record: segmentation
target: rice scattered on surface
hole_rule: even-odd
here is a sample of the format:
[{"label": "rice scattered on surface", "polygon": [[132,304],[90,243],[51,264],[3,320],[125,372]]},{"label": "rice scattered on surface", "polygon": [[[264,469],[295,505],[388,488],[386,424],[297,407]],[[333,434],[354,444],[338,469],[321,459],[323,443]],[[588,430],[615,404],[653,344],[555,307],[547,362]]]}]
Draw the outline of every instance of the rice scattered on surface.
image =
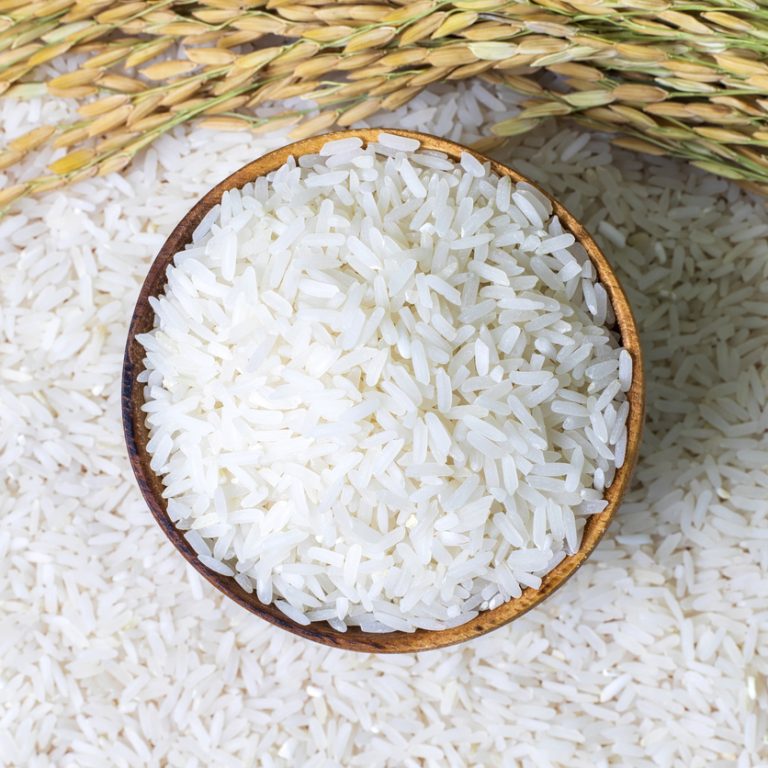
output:
[{"label": "rice scattered on surface", "polygon": [[[564,588],[514,624],[463,646],[417,655],[380,657],[340,652],[300,640],[244,612],[210,587],[182,561],[146,511],[125,456],[120,424],[119,377],[128,319],[146,269],[169,231],[204,191],[260,152],[285,144],[284,136],[256,137],[183,128],[162,140],[121,178],[97,179],[22,205],[19,213],[0,222],[0,387],[1,551],[0,763],[28,768],[118,765],[145,766],[418,766],[511,765],[756,768],[768,764],[765,736],[768,701],[768,556],[766,529],[768,399],[766,392],[768,226],[764,204],[729,183],[674,162],[619,152],[603,139],[547,125],[497,154],[559,196],[609,252],[633,304],[645,347],[649,389],[644,445],[633,488],[601,546]],[[382,122],[471,142],[507,113],[488,111],[510,94],[452,83],[439,93],[426,93]],[[43,122],[54,122],[67,114],[65,102],[0,102],[0,124],[6,141]],[[626,246],[614,246],[598,227],[604,220],[625,236]]]},{"label": "rice scattered on surface", "polygon": [[174,257],[162,295],[149,299],[155,311],[155,329],[138,337],[147,354],[143,373],[151,466],[162,478],[175,525],[207,540],[200,561],[217,573],[239,577],[242,588],[270,598],[289,616],[385,631],[450,628],[517,596],[578,549],[585,518],[604,507],[603,492],[625,460],[632,359],[618,344],[612,307],[595,299],[603,290],[584,249],[552,213],[550,201],[527,182],[510,187],[512,201],[502,212],[497,205],[499,178],[467,151],[446,170],[419,166],[420,157],[448,159],[444,154],[418,150],[419,142],[384,132],[364,149],[357,138],[330,141],[316,154],[293,158],[267,177],[228,192],[195,229],[190,243]]}]

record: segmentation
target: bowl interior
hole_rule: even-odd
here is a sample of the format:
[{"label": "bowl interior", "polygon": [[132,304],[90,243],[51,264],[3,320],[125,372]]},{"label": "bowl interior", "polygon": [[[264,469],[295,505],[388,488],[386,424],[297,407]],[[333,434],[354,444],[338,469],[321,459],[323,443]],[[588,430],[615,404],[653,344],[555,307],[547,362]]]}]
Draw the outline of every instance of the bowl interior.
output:
[{"label": "bowl interior", "polygon": [[[602,537],[624,494],[637,458],[644,410],[644,384],[641,350],[636,326],[629,304],[616,276],[598,247],[579,222],[552,197],[541,190],[551,200],[554,212],[587,251],[613,306],[622,343],[633,358],[633,382],[627,395],[630,405],[627,425],[628,437],[626,460],[605,495],[609,506],[601,513],[590,517],[586,523],[579,552],[564,560],[544,578],[538,590],[527,588],[520,597],[479,615],[465,624],[452,629],[372,634],[351,627],[343,634],[322,621],[302,626],[284,615],[274,605],[261,603],[254,594],[246,593],[233,579],[214,572],[201,564],[192,548],[167,515],[162,482],[150,468],[150,457],[146,449],[149,436],[141,407],[144,401],[143,385],[135,380],[143,368],[144,351],[135,336],[150,331],[154,323],[154,313],[147,299],[162,292],[166,282],[166,269],[175,254],[191,241],[192,233],[208,211],[219,202],[224,191],[239,187],[278,168],[291,156],[316,153],[329,140],[357,136],[365,143],[376,140],[381,128],[338,132],[300,141],[265,155],[242,168],[216,186],[197,203],[172,232],[155,259],[140,292],[131,322],[125,351],[122,381],[122,406],[124,430],[130,461],[141,491],[154,517],[167,536],[186,559],[202,576],[240,605],[270,622],[299,636],[335,647],[366,652],[408,652],[440,648],[484,634],[517,618],[539,603],[567,580],[584,562]],[[458,161],[462,152],[470,151],[482,162],[490,162],[492,170],[500,176],[509,176],[513,182],[523,181],[538,186],[513,170],[465,147],[440,138],[414,132],[386,129],[387,132],[419,139],[423,148],[441,151]]]}]

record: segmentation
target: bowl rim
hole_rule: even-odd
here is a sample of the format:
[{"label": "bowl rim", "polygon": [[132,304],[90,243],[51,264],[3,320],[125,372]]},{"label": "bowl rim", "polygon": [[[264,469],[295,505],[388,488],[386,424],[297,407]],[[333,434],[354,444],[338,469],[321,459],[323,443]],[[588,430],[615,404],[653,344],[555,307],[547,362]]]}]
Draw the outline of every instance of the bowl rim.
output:
[{"label": "bowl rim", "polygon": [[[383,653],[415,652],[442,648],[480,636],[509,623],[540,603],[571,578],[589,557],[603,536],[627,489],[639,454],[645,405],[645,382],[642,353],[636,322],[627,298],[618,278],[603,253],[581,223],[557,200],[537,184],[512,168],[459,143],[419,132],[386,128],[368,128],[337,131],[297,141],[265,154],[236,171],[208,191],[185,215],[171,233],[154,259],[143,283],[132,314],[125,347],[122,373],[121,402],[124,435],[131,466],[142,494],[154,518],[169,540],[198,573],[236,603],[270,623],[301,637],[332,647],[362,652]],[[456,162],[463,151],[490,165],[495,174],[532,185],[551,201],[554,213],[585,249],[611,302],[622,344],[630,353],[633,363],[632,383],[628,392],[627,447],[625,461],[605,495],[609,503],[606,510],[587,519],[579,552],[566,558],[544,577],[538,591],[527,587],[521,595],[454,628],[439,630],[419,629],[413,632],[370,633],[351,627],[342,634],[323,621],[302,625],[287,617],[272,604],[264,604],[241,588],[233,578],[216,573],[202,564],[192,548],[168,516],[160,479],[151,469],[146,445],[148,432],[140,406],[144,403],[144,385],[137,382],[137,376],[144,368],[144,351],[135,336],[152,328],[154,313],[147,300],[162,291],[166,283],[166,269],[175,254],[189,242],[193,231],[209,210],[219,202],[224,191],[243,185],[280,167],[290,157],[317,153],[326,142],[351,137],[360,138],[366,145],[382,132],[419,140],[423,149],[443,151]]]}]

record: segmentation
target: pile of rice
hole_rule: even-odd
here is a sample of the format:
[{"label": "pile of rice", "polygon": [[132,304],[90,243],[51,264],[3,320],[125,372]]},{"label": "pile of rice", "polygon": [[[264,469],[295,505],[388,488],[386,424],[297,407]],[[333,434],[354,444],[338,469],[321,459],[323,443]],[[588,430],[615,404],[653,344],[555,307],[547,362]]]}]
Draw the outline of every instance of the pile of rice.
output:
[{"label": "pile of rice", "polygon": [[443,153],[426,150],[414,139],[382,132],[374,143],[351,137],[326,142],[318,153],[291,159],[266,177],[224,193],[168,268],[165,292],[150,299],[156,318],[154,331],[138,336],[147,352],[144,380],[151,466],[163,479],[169,514],[208,568],[230,577],[301,624],[324,619],[343,632],[351,624],[375,632],[453,627],[542,583],[540,578],[578,548],[584,520],[608,506],[603,494],[626,455],[632,358],[616,339],[613,309],[584,249],[553,213],[550,201],[530,184],[499,177],[467,151],[457,164]]},{"label": "pile of rice", "polygon": [[[424,766],[509,765],[574,768],[756,768],[768,764],[768,508],[768,386],[768,224],[764,203],[729,183],[675,162],[617,151],[603,138],[548,124],[497,154],[554,194],[595,234],[628,290],[642,336],[649,388],[644,442],[632,489],[597,551],[564,588],[521,619],[476,641],[435,652],[390,657],[347,653],[304,641],[257,619],[209,586],[178,554],[148,513],[126,458],[120,422],[120,371],[128,322],[142,281],[165,237],[205,190],[263,151],[285,144],[286,136],[256,137],[184,128],[163,139],[123,176],[89,180],[68,191],[23,203],[18,213],[0,221],[0,515],[0,763],[15,768],[194,767],[293,766]],[[509,92],[451,82],[379,122],[472,142],[510,112]],[[47,101],[0,102],[0,130],[6,142],[31,127],[63,118],[72,105]],[[16,183],[5,170],[0,184]]]}]

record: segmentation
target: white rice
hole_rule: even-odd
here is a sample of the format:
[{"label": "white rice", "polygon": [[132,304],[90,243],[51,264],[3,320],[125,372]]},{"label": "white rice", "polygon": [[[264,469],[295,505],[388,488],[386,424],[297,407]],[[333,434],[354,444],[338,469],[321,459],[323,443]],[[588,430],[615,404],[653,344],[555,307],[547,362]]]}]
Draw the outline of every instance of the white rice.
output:
[{"label": "white rice", "polygon": [[[339,627],[371,621],[378,631],[452,626],[520,594],[578,547],[577,521],[597,510],[592,492],[606,489],[626,456],[626,392],[632,379],[631,355],[619,345],[594,268],[567,282],[557,275],[566,263],[584,263],[584,252],[551,211],[551,203],[529,184],[515,184],[509,204],[496,176],[469,152],[447,171],[411,162],[420,155],[417,141],[385,133],[367,149],[357,140],[331,140],[317,155],[289,161],[263,182],[225,193],[219,206],[169,268],[166,292],[155,301],[156,329],[140,339],[147,351],[145,381],[153,469],[162,476],[177,527],[194,530],[208,542],[199,561],[219,574],[240,573],[290,617],[335,618]],[[316,544],[343,560],[343,567],[317,567]],[[580,460],[567,485],[551,469],[572,466],[576,450]],[[311,577],[297,572],[288,583],[281,571],[296,564],[313,567]],[[509,515],[519,523],[519,543],[510,548]],[[559,405],[568,393],[590,404]],[[438,221],[449,222],[438,237]]]},{"label": "white rice", "polygon": [[[477,640],[433,653],[388,656],[346,653],[312,644],[252,617],[210,586],[180,558],[153,522],[131,474],[121,436],[119,379],[128,320],[148,267],[172,227],[210,186],[260,154],[290,141],[285,135],[255,136],[181,127],[149,149],[126,171],[21,203],[15,213],[0,221],[0,467],[2,640],[0,762],[16,768],[131,766],[310,766],[488,766],[754,768],[768,764],[768,557],[765,539],[768,450],[766,279],[765,200],[681,163],[619,151],[602,137],[547,123],[494,153],[550,190],[597,236],[629,293],[645,347],[649,392],[643,448],[631,491],[601,545],[567,585],[518,621]],[[487,102],[511,103],[511,91],[474,82],[438,87],[378,121],[472,143],[511,112]],[[76,118],[71,101],[0,99],[0,129],[5,144],[31,127]],[[626,236],[626,247],[614,247],[597,228],[605,219]],[[44,172],[51,155],[24,159],[24,179]],[[11,169],[0,172],[0,184],[13,185],[21,177]]]}]

